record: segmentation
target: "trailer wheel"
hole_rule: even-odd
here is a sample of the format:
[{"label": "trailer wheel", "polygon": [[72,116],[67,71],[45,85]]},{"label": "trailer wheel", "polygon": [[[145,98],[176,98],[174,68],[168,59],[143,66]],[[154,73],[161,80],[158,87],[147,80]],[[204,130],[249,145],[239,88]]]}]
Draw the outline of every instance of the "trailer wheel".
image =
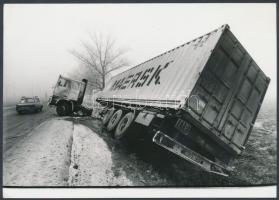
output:
[{"label": "trailer wheel", "polygon": [[120,120],[122,116],[123,111],[120,109],[118,110],[114,113],[110,119],[109,124],[108,122],[107,129],[108,131],[112,131],[116,126]]},{"label": "trailer wheel", "polygon": [[108,110],[104,116],[102,120],[102,124],[105,125],[108,123],[113,114],[115,110],[116,109],[112,108]]},{"label": "trailer wheel", "polygon": [[135,113],[130,112],[128,113],[122,118],[118,124],[118,126],[117,126],[115,131],[114,136],[116,139],[122,139],[127,133],[129,128],[134,120],[135,115],[133,114]]},{"label": "trailer wheel", "polygon": [[56,111],[59,116],[63,116],[67,115],[69,111],[68,104],[67,102],[62,102],[58,103],[58,104],[56,108]]}]

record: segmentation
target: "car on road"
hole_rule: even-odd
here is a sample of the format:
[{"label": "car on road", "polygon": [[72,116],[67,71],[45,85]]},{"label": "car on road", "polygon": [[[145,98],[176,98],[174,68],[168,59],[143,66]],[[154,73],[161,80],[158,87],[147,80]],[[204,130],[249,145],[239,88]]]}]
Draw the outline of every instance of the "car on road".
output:
[{"label": "car on road", "polygon": [[40,100],[37,96],[33,97],[22,97],[19,102],[16,106],[16,111],[20,114],[31,112],[38,112],[42,111],[43,106]]}]

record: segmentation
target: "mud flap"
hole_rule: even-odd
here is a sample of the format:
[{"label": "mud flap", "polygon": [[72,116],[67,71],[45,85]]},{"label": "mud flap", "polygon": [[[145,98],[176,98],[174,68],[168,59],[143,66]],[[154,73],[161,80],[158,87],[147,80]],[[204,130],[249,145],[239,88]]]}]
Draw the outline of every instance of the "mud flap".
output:
[{"label": "mud flap", "polygon": [[224,176],[228,176],[225,167],[222,166],[212,161],[197,153],[185,146],[176,141],[170,137],[166,135],[160,131],[157,131],[153,138],[153,142],[154,142],[158,145],[164,148],[181,157],[202,169],[208,172],[213,173]]}]

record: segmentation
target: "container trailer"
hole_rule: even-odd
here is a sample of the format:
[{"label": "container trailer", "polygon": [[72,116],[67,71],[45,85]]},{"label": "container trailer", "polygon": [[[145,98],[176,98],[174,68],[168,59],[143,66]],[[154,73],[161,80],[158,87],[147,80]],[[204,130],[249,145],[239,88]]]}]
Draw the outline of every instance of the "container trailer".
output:
[{"label": "container trailer", "polygon": [[111,78],[106,87],[98,96],[97,101],[107,108],[103,119],[103,123],[107,130],[113,132],[116,139],[123,139],[127,137],[133,137],[132,125],[137,123],[149,129],[144,134],[151,134],[153,142],[190,162],[206,171],[226,176],[233,168],[233,162],[244,150],[269,84],[270,80],[260,68],[230,30],[229,25],[224,25],[219,28],[182,45],[161,54]]}]

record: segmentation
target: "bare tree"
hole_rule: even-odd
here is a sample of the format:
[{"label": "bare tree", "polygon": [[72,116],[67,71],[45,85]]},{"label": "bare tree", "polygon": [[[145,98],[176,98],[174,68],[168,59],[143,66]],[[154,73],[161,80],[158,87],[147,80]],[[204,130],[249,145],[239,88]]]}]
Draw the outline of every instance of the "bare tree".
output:
[{"label": "bare tree", "polygon": [[[85,67],[84,72],[82,69],[82,74],[87,76],[88,79],[95,84],[98,89],[104,89],[107,79],[111,72],[124,67],[128,66],[128,61],[124,58],[125,50],[123,49],[116,48],[116,44],[115,40],[110,37],[103,37],[103,35],[98,35],[100,36],[89,34],[89,41],[81,43],[82,51],[72,50],[69,52],[74,56],[81,62],[81,66]],[[88,77],[89,75],[91,78]]]},{"label": "bare tree", "polygon": [[80,62],[80,63],[76,69],[68,73],[68,76],[71,78],[78,80],[80,80],[84,78],[88,80],[90,82],[94,84],[94,88],[97,89],[102,89],[102,79],[99,73],[91,67],[87,65],[83,64],[85,63]]}]

